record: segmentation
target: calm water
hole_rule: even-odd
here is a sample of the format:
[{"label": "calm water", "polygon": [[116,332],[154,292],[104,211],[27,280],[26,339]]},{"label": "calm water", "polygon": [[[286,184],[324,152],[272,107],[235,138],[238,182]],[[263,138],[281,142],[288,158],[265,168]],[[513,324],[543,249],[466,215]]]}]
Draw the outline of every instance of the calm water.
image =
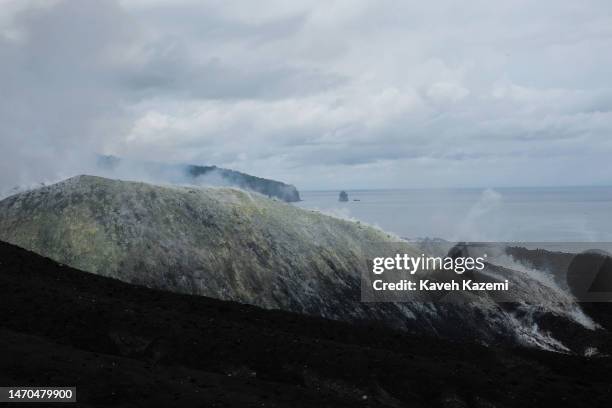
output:
[{"label": "calm water", "polygon": [[435,237],[454,240],[507,241],[562,241],[571,242],[612,241],[612,187],[565,187],[561,188],[517,188],[434,190],[347,190],[351,201],[342,203],[338,201],[339,191],[305,191],[300,193],[304,201],[296,204],[304,208],[315,209],[341,217],[359,220],[406,238]]}]

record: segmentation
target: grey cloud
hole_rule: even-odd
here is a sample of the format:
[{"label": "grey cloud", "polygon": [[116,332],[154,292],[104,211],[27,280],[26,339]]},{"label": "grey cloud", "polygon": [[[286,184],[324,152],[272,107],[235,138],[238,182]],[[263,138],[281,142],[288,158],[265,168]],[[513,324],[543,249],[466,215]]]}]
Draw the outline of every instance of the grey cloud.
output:
[{"label": "grey cloud", "polygon": [[[458,184],[470,179],[474,185],[571,184],[611,183],[612,166],[602,160],[612,154],[612,80],[608,74],[612,65],[612,7],[608,1],[548,1],[495,3],[475,0],[462,3],[446,0],[431,3],[356,0],[349,2],[244,2],[194,1],[135,5],[130,1],[61,0],[53,3],[34,2],[13,18],[0,18],[0,23],[12,21],[9,32],[0,24],[0,152],[0,187],[81,173],[94,153],[108,153],[149,160],[193,162],[218,165],[290,182],[304,188],[367,187],[373,186],[400,187]],[[404,174],[419,174],[408,183]]]},{"label": "grey cloud", "polygon": [[307,13],[301,12],[263,22],[251,22],[228,18],[220,13],[212,4],[197,3],[184,5],[166,4],[144,10],[139,17],[149,19],[149,23],[169,34],[164,40],[148,45],[144,61],[134,67],[124,78],[126,87],[139,91],[138,97],[158,97],[168,93],[168,97],[181,98],[220,99],[270,99],[296,96],[301,97],[333,88],[347,82],[347,77],[315,67],[296,66],[291,60],[269,64],[259,59],[251,62],[236,61],[236,57],[223,55],[222,45],[243,47],[257,53],[257,48],[294,35],[301,30],[308,18]]},{"label": "grey cloud", "polygon": [[202,64],[188,60],[186,52],[178,55],[165,55],[155,58],[143,67],[126,75],[124,81],[126,88],[134,90],[139,98],[166,96],[176,98],[215,99],[274,99],[298,95],[303,96],[329,89],[338,86],[346,80],[339,75],[328,74],[315,70],[296,69],[288,66],[262,70],[257,68],[239,67],[224,64],[220,59],[213,58]]},{"label": "grey cloud", "polygon": [[208,2],[197,2],[184,4],[174,3],[152,6],[139,11],[139,15],[154,25],[172,33],[172,37],[183,36],[196,41],[210,41],[215,42],[233,40],[243,40],[252,47],[265,42],[274,41],[291,36],[303,28],[308,18],[308,13],[302,12],[295,12],[290,15],[262,22],[252,22],[228,18],[218,11],[218,4],[212,4]]},{"label": "grey cloud", "polygon": [[73,166],[78,167],[92,151],[104,149],[105,142],[125,126],[127,118],[121,107],[122,93],[113,87],[112,53],[115,47],[132,40],[130,22],[114,4],[86,0],[77,2],[61,2],[53,6],[35,7],[21,11],[14,19],[13,24],[19,34],[17,38],[0,37],[0,84],[2,99],[0,107],[0,146],[1,156],[0,186],[5,187],[14,184],[43,181],[71,173]]},{"label": "grey cloud", "polygon": [[[306,94],[336,86],[343,78],[313,69],[308,70],[284,66],[264,69],[226,65],[214,56],[204,63],[197,62],[186,45],[168,46],[166,40],[148,37],[140,22],[112,1],[64,0],[55,3],[34,2],[11,18],[11,29],[19,34],[16,38],[0,36],[0,89],[2,97],[0,108],[0,150],[4,153],[0,162],[0,189],[41,181],[51,181],[80,172],[91,171],[96,153],[115,153],[139,114],[128,106],[150,98],[165,98],[177,100],[184,98],[210,99],[275,98]],[[298,20],[293,19],[272,28],[271,34],[283,29],[283,25],[299,24]],[[247,36],[252,30],[245,30]]]}]

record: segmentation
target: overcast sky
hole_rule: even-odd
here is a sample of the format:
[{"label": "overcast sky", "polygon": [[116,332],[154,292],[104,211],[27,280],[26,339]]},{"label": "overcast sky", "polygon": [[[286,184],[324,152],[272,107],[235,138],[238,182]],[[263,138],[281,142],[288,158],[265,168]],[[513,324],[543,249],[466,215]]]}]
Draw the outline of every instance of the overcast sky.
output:
[{"label": "overcast sky", "polygon": [[0,0],[0,186],[49,180],[86,171],[94,153],[111,154],[137,159],[219,165],[292,183],[303,189],[378,188],[612,184],[612,1],[540,1],[302,1],[59,0],[55,1]]}]

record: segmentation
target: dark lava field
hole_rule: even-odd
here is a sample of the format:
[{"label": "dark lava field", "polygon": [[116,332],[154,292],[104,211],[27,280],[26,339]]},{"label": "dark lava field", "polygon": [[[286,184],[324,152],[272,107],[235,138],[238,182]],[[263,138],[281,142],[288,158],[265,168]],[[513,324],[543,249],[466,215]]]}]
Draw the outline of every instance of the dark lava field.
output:
[{"label": "dark lava field", "polygon": [[77,403],[69,406],[97,407],[504,407],[572,406],[609,407],[612,396],[612,359],[608,357],[589,358],[527,349],[486,347],[468,342],[454,342],[412,335],[366,324],[355,325],[205,298],[153,290],[75,270],[9,244],[0,243],[0,386],[77,386]]}]

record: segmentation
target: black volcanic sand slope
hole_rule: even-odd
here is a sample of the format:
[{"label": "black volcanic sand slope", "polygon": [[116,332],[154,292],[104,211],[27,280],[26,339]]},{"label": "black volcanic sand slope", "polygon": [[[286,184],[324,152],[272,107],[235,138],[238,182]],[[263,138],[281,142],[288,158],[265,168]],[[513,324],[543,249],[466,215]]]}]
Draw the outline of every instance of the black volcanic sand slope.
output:
[{"label": "black volcanic sand slope", "polygon": [[[520,247],[507,247],[506,253],[529,268],[535,268],[544,271],[550,270],[567,271],[576,256],[575,254],[559,252],[554,252],[541,249],[533,250]],[[612,331],[612,302],[593,302],[595,303],[581,302],[581,308],[603,328],[609,333]],[[610,344],[605,348],[606,352],[610,353]]]},{"label": "black volcanic sand slope", "polygon": [[156,291],[71,269],[11,245],[0,243],[0,385],[77,385],[78,406],[165,407],[320,407],[331,406],[446,407],[609,406],[612,395],[612,360],[608,358],[586,358],[529,350],[487,348],[467,343],[453,343],[431,338],[416,337],[382,328],[359,326],[198,297]]}]

